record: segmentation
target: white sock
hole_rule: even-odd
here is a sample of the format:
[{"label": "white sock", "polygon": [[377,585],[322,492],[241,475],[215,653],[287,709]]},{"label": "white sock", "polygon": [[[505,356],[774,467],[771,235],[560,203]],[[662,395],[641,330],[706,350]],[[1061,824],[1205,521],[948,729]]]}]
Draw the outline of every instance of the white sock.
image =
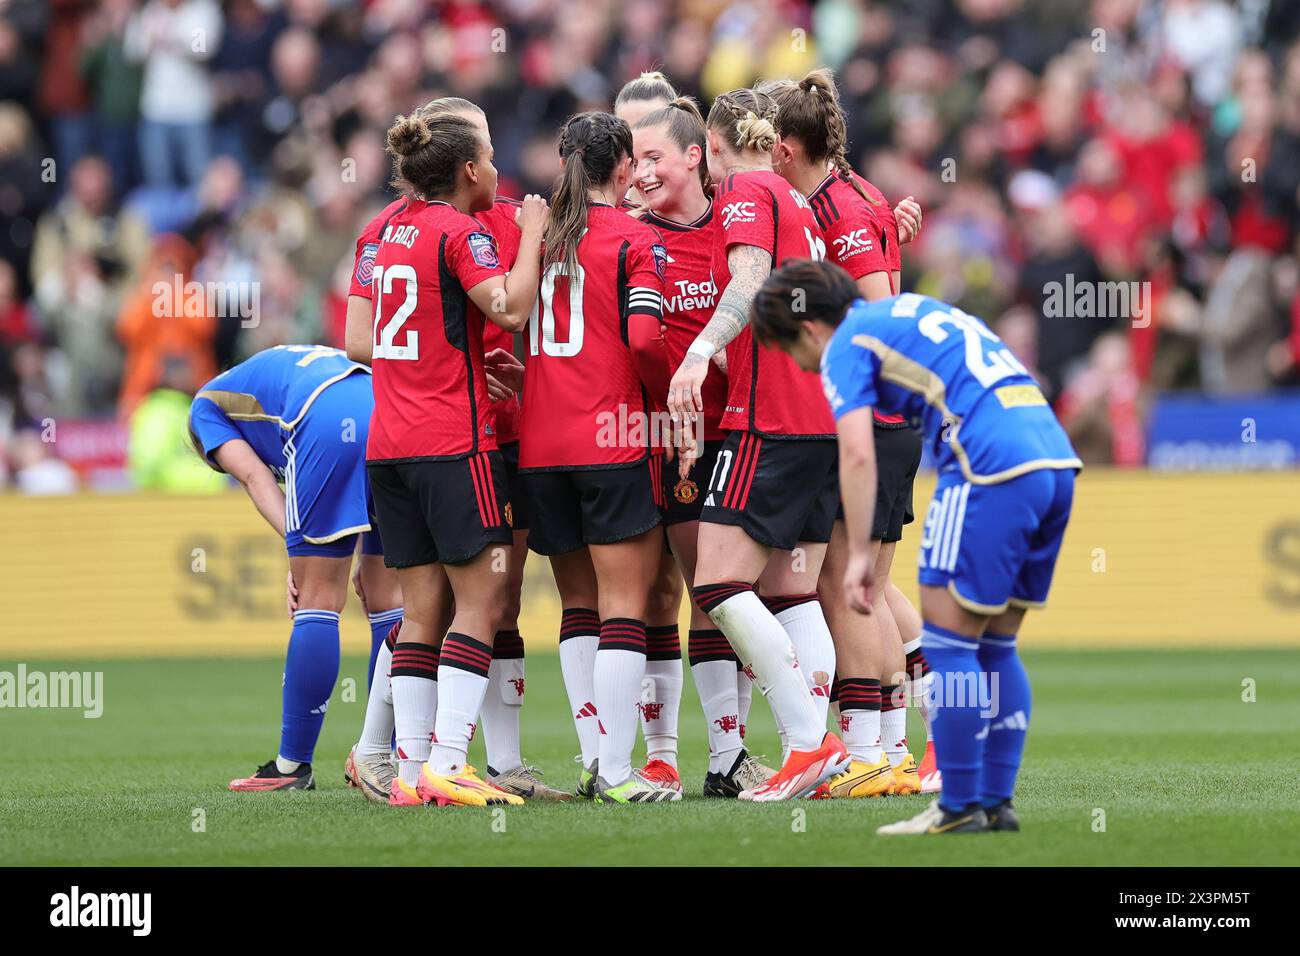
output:
[{"label": "white sock", "polygon": [[600,733],[596,710],[594,680],[595,662],[599,641],[600,624],[597,612],[590,609],[572,608],[564,610],[559,646],[562,674],[580,748],[583,767],[589,767],[597,757]]},{"label": "white sock", "polygon": [[881,759],[881,692],[878,680],[861,678],[844,678],[839,681],[839,699],[837,703],[840,711],[838,724],[846,748],[853,759],[872,765],[878,764]]},{"label": "white sock", "polygon": [[639,722],[639,709],[645,672],[645,627],[643,622],[628,618],[611,618],[602,622],[599,648],[595,656],[594,679],[595,700],[601,734],[598,743],[599,775],[607,783],[614,785],[625,783],[631,775],[631,758]]},{"label": "white sock", "polygon": [[[503,632],[497,634],[493,649],[494,655],[488,674],[488,685],[480,711],[488,767],[498,775],[522,766],[520,735],[520,718],[525,682],[525,662],[523,656],[499,656],[503,653],[515,654],[514,644],[518,641],[518,652],[522,655],[522,644],[517,631]],[[504,642],[512,644],[508,651],[500,646]]]},{"label": "white sock", "polygon": [[737,663],[736,674],[737,700],[737,710],[739,721],[739,728],[742,741],[745,737],[753,696],[753,682],[748,675]]},{"label": "white sock", "polygon": [[646,742],[647,758],[663,760],[676,769],[678,754],[678,724],[683,681],[682,661],[678,658],[666,660],[645,660],[645,677],[652,688],[649,700],[642,700],[640,711],[642,727]]},{"label": "white sock", "polygon": [[443,642],[438,671],[439,694],[437,714],[429,760],[430,768],[434,774],[447,775],[458,772],[464,768],[469,742],[477,722],[488,683],[488,674],[492,650],[490,646],[461,633],[449,632]]},{"label": "white sock", "polygon": [[394,712],[390,679],[392,652],[385,641],[377,654],[375,668],[368,696],[363,727],[357,747],[358,753],[368,756],[386,756],[390,750],[394,728]]},{"label": "white sock", "polygon": [[[405,648],[411,645],[399,644],[394,652],[395,665],[391,680],[400,777],[405,783],[413,787],[418,783],[420,768],[429,758],[432,737],[438,706],[438,683],[436,679],[437,667],[430,667],[427,674],[416,676],[406,673],[402,663]],[[433,655],[434,649],[425,645],[412,645]]]},{"label": "white sock", "polygon": [[[795,650],[803,676],[811,694],[824,732],[827,722],[830,688],[835,671],[835,653],[834,644],[819,601],[813,596],[774,614],[776,619],[785,630]],[[776,598],[778,602],[797,598]]]},{"label": "white sock", "polygon": [[[897,706],[887,711],[884,707],[892,706],[887,701],[882,708],[881,717],[880,736],[884,751],[889,758],[891,766],[897,766],[904,760],[908,752],[906,734],[906,707]],[[893,688],[883,688],[882,696],[892,692]]]},{"label": "white sock", "polygon": [[[748,678],[736,670],[734,659],[706,659],[691,663],[691,670],[705,717],[709,744],[709,772],[726,772],[734,761],[735,755],[744,747],[740,735],[740,722],[738,709],[736,673],[740,673],[748,684]],[[726,767],[721,766],[724,757],[730,760]]]},{"label": "white sock", "polygon": [[[818,712],[798,665],[796,654],[786,631],[767,609],[751,587],[738,588],[734,583],[696,588],[700,606],[709,608],[709,616],[727,636],[741,661],[747,665],[787,734],[789,747],[800,751],[817,749],[825,735],[825,715]],[[721,602],[715,599],[727,594]]]},{"label": "white sock", "polygon": [[297,770],[301,763],[296,761],[290,760],[277,755],[276,760],[276,766],[279,773],[286,774],[290,774]]}]

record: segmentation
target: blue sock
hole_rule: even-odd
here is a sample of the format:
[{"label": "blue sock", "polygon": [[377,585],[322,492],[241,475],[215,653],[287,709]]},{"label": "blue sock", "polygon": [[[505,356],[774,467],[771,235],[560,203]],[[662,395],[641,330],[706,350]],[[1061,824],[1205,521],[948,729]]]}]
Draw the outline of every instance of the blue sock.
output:
[{"label": "blue sock", "polygon": [[1000,635],[987,633],[981,638],[978,656],[981,666],[990,676],[990,682],[996,681],[998,712],[992,717],[985,747],[981,781],[981,801],[985,807],[992,807],[1012,797],[1026,739],[1032,700],[1029,679],[1017,652],[1015,635]]},{"label": "blue sock", "polygon": [[980,782],[987,717],[981,716],[980,691],[980,665],[977,653],[979,642],[926,622],[922,634],[922,647],[932,675],[931,697],[932,729],[937,765],[943,777],[939,805],[946,810],[957,813],[980,799]]},{"label": "blue sock", "polygon": [[339,616],[337,612],[315,609],[304,609],[296,612],[285,663],[282,700],[282,730],[279,756],[300,763],[310,763],[340,667]]},{"label": "blue sock", "polygon": [[399,607],[391,610],[371,613],[368,616],[372,637],[372,641],[367,672],[368,689],[372,686],[376,660],[380,649],[383,645],[392,626],[403,618],[403,608]]}]

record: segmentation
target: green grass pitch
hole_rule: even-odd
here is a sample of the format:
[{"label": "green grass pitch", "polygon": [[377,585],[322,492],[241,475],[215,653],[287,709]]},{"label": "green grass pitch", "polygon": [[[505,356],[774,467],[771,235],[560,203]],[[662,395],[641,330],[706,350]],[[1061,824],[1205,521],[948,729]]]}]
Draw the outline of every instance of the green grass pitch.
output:
[{"label": "green grass pitch", "polygon": [[[359,681],[358,700],[346,703],[336,689],[317,756],[315,793],[230,794],[224,785],[272,755],[277,739],[281,664],[272,659],[28,661],[28,670],[103,670],[104,714],[96,720],[68,710],[0,709],[0,865],[274,865],[278,864],[565,865],[1075,864],[1093,866],[1295,864],[1300,843],[1300,655],[1258,651],[1086,652],[1045,651],[1026,655],[1036,699],[1026,763],[1017,800],[1025,829],[1021,833],[935,838],[879,838],[873,828],[918,811],[928,797],[743,805],[700,798],[706,756],[702,716],[688,676],[682,708],[682,766],[687,798],[675,805],[623,808],[585,804],[533,805],[497,812],[464,808],[392,810],[368,803],[342,783],[342,761],[361,724],[364,704],[363,660],[345,658],[342,677]],[[554,654],[529,657],[523,750],[553,784],[573,785],[576,746]],[[756,699],[749,738],[755,752],[779,752],[766,703]],[[1255,681],[1255,702],[1242,701],[1245,679]],[[470,759],[482,762],[481,740],[474,742]]]}]

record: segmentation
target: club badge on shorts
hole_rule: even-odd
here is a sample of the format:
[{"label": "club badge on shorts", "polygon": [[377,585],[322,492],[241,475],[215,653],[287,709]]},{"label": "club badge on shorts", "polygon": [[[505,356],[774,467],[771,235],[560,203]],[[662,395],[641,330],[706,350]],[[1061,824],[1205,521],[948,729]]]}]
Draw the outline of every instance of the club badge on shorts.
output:
[{"label": "club badge on shorts", "polygon": [[507,502],[504,509],[504,515],[507,525],[513,528],[513,516],[512,503]]},{"label": "club badge on shorts", "polygon": [[674,488],[673,494],[676,501],[682,504],[690,504],[698,498],[699,494],[699,488],[696,482],[690,479],[682,479],[677,482]]}]

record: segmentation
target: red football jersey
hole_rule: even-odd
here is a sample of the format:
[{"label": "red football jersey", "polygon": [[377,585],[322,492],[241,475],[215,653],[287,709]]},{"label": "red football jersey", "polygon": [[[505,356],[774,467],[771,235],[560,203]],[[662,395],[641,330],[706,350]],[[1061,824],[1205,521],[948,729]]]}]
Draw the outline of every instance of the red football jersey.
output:
[{"label": "red football jersey", "polygon": [[445,202],[414,202],[394,215],[384,227],[375,257],[373,282],[375,310],[372,365],[375,403],[366,458],[371,461],[399,461],[459,458],[498,447],[488,427],[491,418],[483,368],[483,314],[471,301],[465,291],[492,277],[506,275],[500,265],[494,240],[477,221]]},{"label": "red football jersey", "polygon": [[374,259],[379,247],[379,239],[385,224],[399,211],[405,208],[408,199],[402,198],[389,204],[366,225],[357,240],[353,273],[348,294],[371,299],[371,293]]},{"label": "red football jersey", "polygon": [[[826,438],[835,436],[835,425],[817,373],[801,371],[792,359],[779,349],[760,347],[748,326],[727,348],[729,385],[728,402],[720,425],[725,429],[744,429],[771,436],[810,437]],[[720,294],[724,294],[731,277],[727,257],[729,248],[736,245],[751,245],[769,252],[774,269],[790,258],[825,259],[824,239],[806,199],[786,180],[772,171],[754,171],[728,175],[719,186],[713,203],[720,220],[719,240],[714,249],[713,274]]]},{"label": "red football jersey", "polygon": [[[520,446],[520,470],[607,467],[644,460],[649,449],[651,404],[631,349],[628,319],[639,314],[661,322],[665,251],[655,230],[611,205],[593,204],[588,212],[587,229],[577,245],[578,276],[565,275],[563,262],[547,267],[529,324],[529,350],[524,383]],[[666,396],[666,353],[661,353]]]},{"label": "red football jersey", "polygon": [[[498,255],[502,268],[508,271],[512,269],[520,246],[521,231],[514,218],[522,203],[517,200],[498,197],[490,209],[473,214],[496,241]],[[505,400],[492,402],[493,427],[498,443],[502,445],[518,440],[518,428],[519,402],[517,396]],[[489,320],[484,325],[484,347],[486,353],[500,347],[513,352],[514,335]]]},{"label": "red football jersey", "polygon": [[[667,253],[664,300],[665,345],[671,371],[675,372],[681,364],[690,345],[712,316],[718,300],[718,290],[712,275],[713,253],[721,233],[719,219],[711,203],[708,210],[691,224],[681,224],[647,212],[643,220],[659,232]],[[704,441],[720,440],[726,436],[720,424],[727,397],[727,376],[711,362],[702,390],[704,409]]]},{"label": "red football jersey", "polygon": [[[897,295],[900,290],[893,287],[893,272],[901,263],[896,219],[892,209],[877,188],[856,174],[851,176],[876,203],[867,202],[854,188],[851,181],[831,172],[809,197],[809,202],[826,239],[828,259],[840,265],[856,280],[873,272],[888,272],[892,292]],[[903,416],[884,414],[876,410],[873,415],[877,422],[897,425],[907,421]]]}]

